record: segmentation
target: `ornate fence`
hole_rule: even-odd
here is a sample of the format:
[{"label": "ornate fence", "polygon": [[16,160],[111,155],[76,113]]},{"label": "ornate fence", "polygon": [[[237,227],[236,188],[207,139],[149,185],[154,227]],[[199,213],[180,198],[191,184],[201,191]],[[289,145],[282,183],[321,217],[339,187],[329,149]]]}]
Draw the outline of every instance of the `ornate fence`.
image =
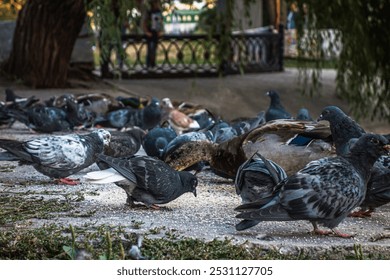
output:
[{"label": "ornate fence", "polygon": [[156,60],[156,66],[152,68],[148,68],[146,64],[147,45],[146,38],[142,35],[126,35],[122,37],[124,51],[126,55],[123,60],[119,59],[115,51],[112,51],[106,76],[116,76],[120,75],[124,78],[134,78],[200,76],[212,76],[221,73],[225,75],[229,74],[261,72],[279,71],[283,71],[283,27],[281,27],[278,33],[267,32],[254,34],[238,34],[232,35],[230,50],[231,55],[229,60],[222,63],[219,62],[216,54],[218,45],[220,40],[218,36],[210,37],[206,35],[166,35],[160,38],[157,49]]}]

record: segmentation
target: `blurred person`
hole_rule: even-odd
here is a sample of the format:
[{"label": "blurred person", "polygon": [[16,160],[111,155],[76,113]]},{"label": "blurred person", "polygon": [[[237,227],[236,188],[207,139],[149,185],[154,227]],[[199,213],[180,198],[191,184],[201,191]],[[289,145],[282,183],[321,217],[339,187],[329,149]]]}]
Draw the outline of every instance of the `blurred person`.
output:
[{"label": "blurred person", "polygon": [[149,0],[149,9],[145,11],[143,17],[143,21],[142,27],[145,34],[147,38],[147,54],[146,63],[148,68],[153,68],[156,64],[156,54],[158,42],[159,38],[163,35],[163,17],[161,9],[161,4],[159,0]]}]

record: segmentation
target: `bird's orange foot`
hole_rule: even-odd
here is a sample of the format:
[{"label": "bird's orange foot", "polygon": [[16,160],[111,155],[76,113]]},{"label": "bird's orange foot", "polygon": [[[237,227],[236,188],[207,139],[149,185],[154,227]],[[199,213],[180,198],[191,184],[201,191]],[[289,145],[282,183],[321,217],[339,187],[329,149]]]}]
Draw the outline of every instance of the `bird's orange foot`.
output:
[{"label": "bird's orange foot", "polygon": [[57,183],[61,184],[70,185],[75,186],[73,185],[78,185],[79,181],[79,179],[78,179],[62,178],[60,179],[59,180],[58,178]]},{"label": "bird's orange foot", "polygon": [[155,204],[153,204],[149,207],[155,210],[160,210],[161,208],[161,207]]},{"label": "bird's orange foot", "polygon": [[361,210],[353,212],[348,215],[349,217],[366,218],[371,217],[373,212],[375,211],[372,209],[369,210]]}]

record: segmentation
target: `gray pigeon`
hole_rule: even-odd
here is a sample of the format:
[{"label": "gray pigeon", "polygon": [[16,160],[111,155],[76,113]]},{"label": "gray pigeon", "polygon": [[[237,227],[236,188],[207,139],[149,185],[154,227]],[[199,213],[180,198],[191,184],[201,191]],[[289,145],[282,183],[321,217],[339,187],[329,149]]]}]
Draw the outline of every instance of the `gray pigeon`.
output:
[{"label": "gray pigeon", "polygon": [[139,150],[141,146],[143,139],[146,134],[145,131],[137,127],[133,127],[125,131],[111,131],[111,139],[110,144],[106,146],[104,150],[104,154],[109,156],[116,157],[125,157],[130,156],[136,154]]},{"label": "gray pigeon", "polygon": [[125,108],[113,111],[107,114],[106,120],[101,123],[97,122],[98,124],[107,125],[116,128],[120,129],[126,127],[137,126],[145,130],[151,129],[159,124],[161,120],[162,116],[159,100],[153,97],[149,104],[143,109]]},{"label": "gray pigeon", "polygon": [[155,157],[162,159],[165,149],[172,140],[176,138],[177,134],[176,133],[172,128],[168,127],[156,127],[148,131],[148,132],[144,138],[144,140],[142,144],[145,151],[147,155]]},{"label": "gray pigeon", "polygon": [[241,165],[238,170],[235,180],[236,193],[241,196],[243,204],[253,202],[265,196],[269,196],[272,192],[275,186],[281,181],[285,179],[287,175],[283,168],[274,162],[265,158],[258,153],[256,153]]},{"label": "gray pigeon", "polygon": [[349,152],[350,140],[354,138],[358,139],[361,136],[365,133],[364,129],[351,118],[342,111],[339,107],[335,106],[328,106],[323,109],[318,121],[325,120],[329,122],[332,136],[334,144],[336,149],[336,153],[339,155],[345,154]]},{"label": "gray pigeon", "polygon": [[104,183],[114,182],[126,191],[128,197],[127,201],[130,206],[135,206],[134,202],[140,202],[144,204],[148,207],[158,209],[157,204],[165,204],[177,198],[187,192],[192,192],[196,197],[196,192],[197,180],[196,176],[189,172],[185,171],[176,171],[160,160],[147,156],[134,156],[126,158],[113,158],[102,154],[98,156],[98,160],[112,167],[109,169],[88,173],[85,177],[95,183],[105,184]]},{"label": "gray pigeon", "polygon": [[[360,210],[352,213],[351,216],[362,217],[369,217],[375,209],[390,202],[390,157],[385,155],[380,157],[374,165],[370,179],[367,185],[366,197],[360,206]],[[336,154],[343,155],[349,153],[352,146],[356,143],[357,139],[366,133],[362,127],[339,108],[335,106],[329,106],[324,108],[318,120],[325,120],[329,121],[332,134],[333,141],[336,148]]]},{"label": "gray pigeon", "polygon": [[42,104],[38,104],[30,108],[24,109],[8,109],[8,115],[13,118],[23,123],[28,127],[36,132],[49,133],[61,131],[64,132],[73,130],[72,126],[68,119],[67,113],[64,109],[55,107],[48,107]]},{"label": "gray pigeon", "polygon": [[[283,168],[278,165],[274,162],[265,158],[257,152],[252,157],[245,162],[239,167],[235,180],[236,193],[241,196],[243,204],[256,201],[264,197],[269,197],[272,193],[276,185],[286,178],[287,175]],[[250,220],[243,220],[236,226],[237,230],[243,230],[257,225],[260,221]]]},{"label": "gray pigeon", "polygon": [[270,97],[270,103],[269,107],[266,111],[265,114],[265,118],[266,122],[273,120],[280,119],[290,119],[292,118],[291,114],[287,112],[283,105],[281,103],[279,94],[275,91],[270,90],[265,94]]},{"label": "gray pigeon", "polygon": [[22,142],[16,140],[0,139],[0,147],[7,151],[0,154],[0,160],[16,160],[23,164],[27,164],[31,165],[39,172],[51,178],[61,179],[62,183],[75,184],[72,180],[64,177],[74,174],[83,169],[95,163],[97,154],[102,153],[105,146],[109,144],[111,136],[109,132],[103,129],[100,129],[85,135],[72,134],[57,136],[51,136],[38,138]]},{"label": "gray pigeon", "polygon": [[[351,237],[333,229],[356,207],[359,206],[365,197],[366,187],[373,164],[382,155],[388,153],[390,147],[388,140],[382,136],[371,134],[364,134],[356,143],[347,155],[330,158],[324,158],[311,162],[297,173],[278,184],[274,191],[273,195],[255,202],[239,206],[235,209],[241,212],[236,218],[259,221],[277,221],[308,220],[313,224],[315,234],[326,234],[333,233],[341,237]],[[317,228],[317,222],[333,230],[330,232],[321,231]]]},{"label": "gray pigeon", "polygon": [[310,115],[309,110],[305,108],[300,108],[302,109],[299,109],[296,119],[297,120],[309,121],[313,121],[312,117]]}]

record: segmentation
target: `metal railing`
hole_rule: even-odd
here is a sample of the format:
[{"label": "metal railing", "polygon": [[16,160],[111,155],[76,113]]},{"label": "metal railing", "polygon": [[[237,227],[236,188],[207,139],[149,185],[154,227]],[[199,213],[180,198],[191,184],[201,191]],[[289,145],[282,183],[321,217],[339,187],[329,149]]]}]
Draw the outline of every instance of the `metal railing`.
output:
[{"label": "metal railing", "polygon": [[125,55],[124,59],[120,59],[115,50],[112,51],[104,76],[109,77],[120,76],[123,78],[142,78],[204,76],[215,76],[221,74],[225,75],[229,74],[263,72],[279,71],[283,71],[283,27],[280,27],[278,33],[238,34],[232,35],[230,47],[230,58],[223,63],[219,62],[216,54],[219,41],[219,36],[195,35],[165,35],[160,38],[157,48],[156,57],[156,66],[152,68],[146,66],[147,46],[147,41],[145,36],[141,35],[126,35],[122,37],[123,47]]}]

